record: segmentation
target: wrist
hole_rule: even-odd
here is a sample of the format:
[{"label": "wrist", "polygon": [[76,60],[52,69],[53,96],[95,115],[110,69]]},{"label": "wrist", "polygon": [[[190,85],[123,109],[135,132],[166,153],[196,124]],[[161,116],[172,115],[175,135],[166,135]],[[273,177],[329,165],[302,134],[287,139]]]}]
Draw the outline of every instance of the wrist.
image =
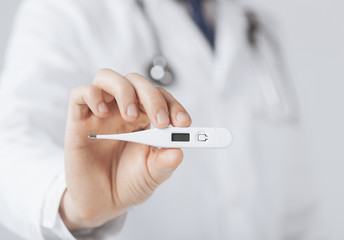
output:
[{"label": "wrist", "polygon": [[98,227],[105,223],[107,220],[104,219],[100,217],[93,216],[89,216],[86,214],[79,211],[72,199],[68,191],[69,190],[66,190],[63,195],[60,203],[59,212],[61,218],[66,226],[69,230],[77,230],[87,228],[91,228]]}]

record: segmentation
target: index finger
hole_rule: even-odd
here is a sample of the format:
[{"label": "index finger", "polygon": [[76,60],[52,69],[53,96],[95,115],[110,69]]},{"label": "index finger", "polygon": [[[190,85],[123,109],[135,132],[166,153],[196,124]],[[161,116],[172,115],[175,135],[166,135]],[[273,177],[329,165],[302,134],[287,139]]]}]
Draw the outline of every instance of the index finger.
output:
[{"label": "index finger", "polygon": [[120,74],[110,69],[103,69],[98,72],[94,80],[94,84],[100,87],[106,92],[110,94],[110,96],[105,96],[107,99],[104,100],[110,100],[111,94],[115,98],[122,117],[124,119],[131,122],[136,120],[139,116],[139,112],[137,104],[138,100],[134,88],[130,82],[124,77]]},{"label": "index finger", "polygon": [[170,123],[169,111],[166,100],[158,89],[148,80],[142,76],[136,73],[130,73],[125,76],[132,84],[137,94],[140,103],[143,105],[144,109],[148,116],[150,120],[156,127],[161,128],[168,127]]}]

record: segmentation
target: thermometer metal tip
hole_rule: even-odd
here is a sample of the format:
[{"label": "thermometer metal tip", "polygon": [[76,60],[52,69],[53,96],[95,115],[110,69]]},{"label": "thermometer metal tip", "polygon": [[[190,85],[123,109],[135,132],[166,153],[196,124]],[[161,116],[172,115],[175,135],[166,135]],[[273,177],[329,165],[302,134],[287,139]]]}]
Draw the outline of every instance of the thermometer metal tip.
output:
[{"label": "thermometer metal tip", "polygon": [[119,134],[99,135],[89,135],[88,138],[91,139],[105,139],[125,141],[134,142],[158,147],[167,148],[223,148],[227,147],[231,144],[232,140],[232,136],[231,132],[227,129],[223,128],[195,128],[191,127],[187,128],[169,127],[162,129],[151,129],[140,131],[128,133]]}]

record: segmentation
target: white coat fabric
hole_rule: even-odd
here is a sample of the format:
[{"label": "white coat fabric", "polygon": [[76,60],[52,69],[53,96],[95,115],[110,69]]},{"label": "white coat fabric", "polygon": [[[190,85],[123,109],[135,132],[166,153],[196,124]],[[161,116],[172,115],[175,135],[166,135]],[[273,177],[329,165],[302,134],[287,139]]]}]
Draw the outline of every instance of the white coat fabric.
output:
[{"label": "white coat fabric", "polygon": [[6,58],[0,90],[0,223],[25,239],[199,239],[232,239],[236,240],[255,239],[317,239],[313,220],[316,207],[308,165],[299,133],[299,125],[295,123],[274,123],[265,118],[263,98],[252,65],[246,32],[246,20],[242,8],[236,1],[218,0],[214,20],[216,32],[216,47],[214,52],[190,17],[183,3],[175,0],[144,0],[158,34],[163,52],[176,75],[176,83],[167,88],[188,110],[193,120],[193,126],[225,127],[233,131],[234,143],[229,149],[213,150],[184,150],[184,161],[171,178],[155,191],[152,197],[140,206],[133,207],[128,213],[98,228],[69,232],[63,223],[58,213],[59,202],[66,187],[64,176],[63,142],[69,92],[75,86],[91,83],[97,70],[101,68],[111,68],[123,74],[137,72],[146,75],[146,70],[156,51],[153,35],[142,12],[134,0],[26,0],[21,6],[16,19]]}]

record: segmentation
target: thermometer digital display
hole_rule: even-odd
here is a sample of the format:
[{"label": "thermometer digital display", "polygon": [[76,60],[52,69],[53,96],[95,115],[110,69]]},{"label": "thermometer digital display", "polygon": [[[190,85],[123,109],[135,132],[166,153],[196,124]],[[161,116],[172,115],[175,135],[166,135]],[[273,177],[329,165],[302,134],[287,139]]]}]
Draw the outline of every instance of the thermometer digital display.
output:
[{"label": "thermometer digital display", "polygon": [[188,133],[172,133],[171,136],[171,141],[176,142],[189,142],[190,140],[190,134]]},{"label": "thermometer digital display", "polygon": [[128,133],[119,134],[99,135],[89,135],[89,139],[105,139],[125,141],[134,142],[158,147],[167,148],[223,148],[227,147],[231,144],[232,140],[232,135],[228,129],[222,128],[197,128],[191,127],[187,128],[169,127],[162,129],[151,129],[140,131]]}]

